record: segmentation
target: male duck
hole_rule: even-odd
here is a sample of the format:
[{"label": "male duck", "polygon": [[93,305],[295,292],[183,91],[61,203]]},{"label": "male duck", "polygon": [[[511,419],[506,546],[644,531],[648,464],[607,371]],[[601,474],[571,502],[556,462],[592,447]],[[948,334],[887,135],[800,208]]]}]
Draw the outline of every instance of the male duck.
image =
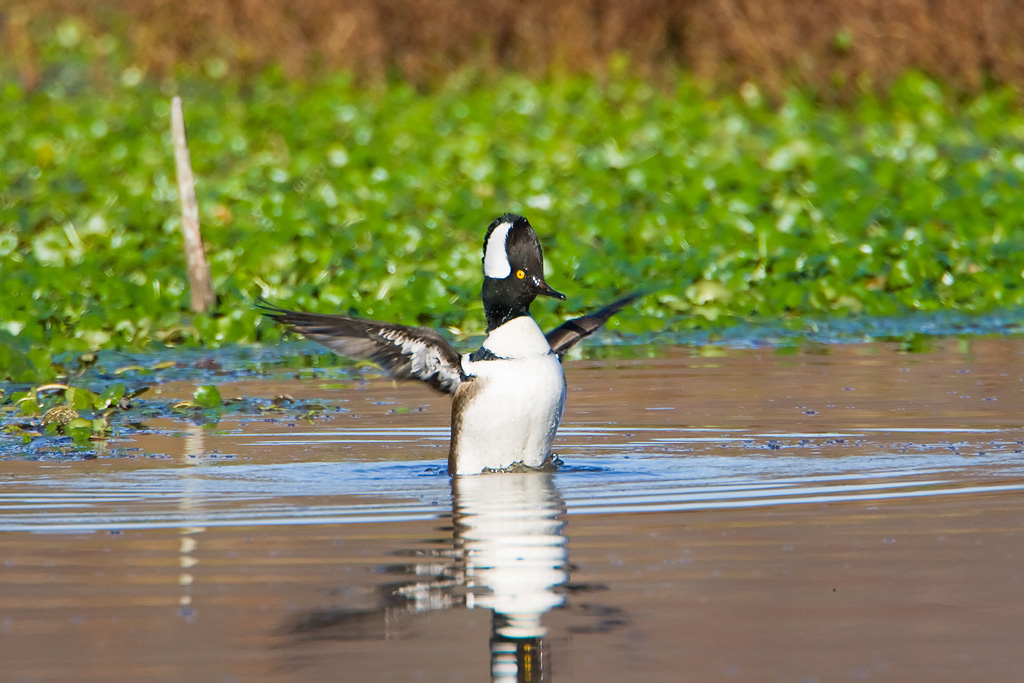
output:
[{"label": "male duck", "polygon": [[376,362],[394,379],[419,379],[440,392],[454,394],[448,473],[456,475],[546,466],[552,459],[551,446],[564,412],[567,387],[560,359],[565,352],[640,295],[633,294],[616,301],[591,314],[570,320],[545,335],[529,315],[529,306],[539,294],[565,300],[565,296],[551,288],[544,280],[542,248],[536,234],[526,218],[509,213],[496,219],[488,228],[484,241],[482,298],[487,320],[487,335],[478,351],[461,355],[435,330],[338,315],[328,315],[291,311],[261,302],[266,315],[343,356]]}]

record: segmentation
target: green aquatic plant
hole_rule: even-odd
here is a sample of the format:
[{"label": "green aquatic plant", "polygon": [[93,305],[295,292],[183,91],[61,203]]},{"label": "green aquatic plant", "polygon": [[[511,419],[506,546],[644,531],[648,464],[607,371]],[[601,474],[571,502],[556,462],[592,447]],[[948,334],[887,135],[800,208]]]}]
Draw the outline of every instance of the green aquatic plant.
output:
[{"label": "green aquatic plant", "polygon": [[[110,436],[110,418],[116,413],[126,411],[131,406],[131,399],[147,391],[145,387],[129,392],[123,383],[113,383],[105,386],[101,392],[94,392],[82,387],[62,384],[49,384],[32,387],[26,391],[14,392],[8,397],[0,395],[0,427],[6,433],[21,437],[23,443],[30,443],[34,437],[63,435],[70,437],[77,446],[84,446],[90,441],[104,440]],[[24,422],[25,417],[31,421]]]},{"label": "green aquatic plant", "polygon": [[202,385],[195,390],[194,395],[194,401],[197,406],[210,409],[219,408],[222,404],[221,396],[217,388],[212,385]]},{"label": "green aquatic plant", "polygon": [[[1024,117],[1012,92],[997,90],[960,102],[927,77],[910,73],[885,97],[864,95],[847,107],[822,106],[809,94],[794,91],[774,105],[750,84],[734,95],[710,95],[682,73],[673,88],[656,88],[618,69],[603,81],[574,77],[535,82],[514,74],[487,79],[467,75],[426,93],[396,81],[377,88],[358,87],[345,74],[294,83],[272,69],[245,82],[191,76],[173,84],[151,81],[125,65],[119,81],[96,80],[88,68],[88,37],[75,48],[54,48],[52,71],[31,91],[7,78],[0,91],[0,376],[28,385],[66,376],[65,359],[89,351],[276,341],[281,333],[250,307],[257,295],[291,307],[446,328],[459,337],[482,333],[479,261],[483,226],[504,210],[527,214],[542,237],[552,280],[571,297],[565,305],[536,306],[535,315],[544,328],[642,284],[653,290],[611,329],[633,334],[705,328],[720,330],[745,320],[857,315],[888,316],[940,309],[974,313],[1024,305],[1024,191]],[[220,305],[212,314],[190,314],[169,130],[170,95],[182,94],[207,252]]]}]

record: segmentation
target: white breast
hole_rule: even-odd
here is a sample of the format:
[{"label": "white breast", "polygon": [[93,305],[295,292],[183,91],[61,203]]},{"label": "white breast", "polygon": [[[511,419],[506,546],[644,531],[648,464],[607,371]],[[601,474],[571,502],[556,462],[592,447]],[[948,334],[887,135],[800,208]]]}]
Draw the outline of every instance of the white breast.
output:
[{"label": "white breast", "polygon": [[483,347],[500,358],[493,360],[473,361],[463,358],[463,370],[470,379],[461,385],[456,393],[453,408],[450,468],[459,474],[476,474],[486,468],[503,469],[519,462],[532,467],[540,466],[551,455],[551,445],[563,414],[566,392],[565,379],[561,364],[534,321],[527,316],[520,316],[493,331],[484,342]]},{"label": "white breast", "polygon": [[491,332],[484,341],[482,346],[497,356],[504,359],[526,358],[549,355],[551,351],[549,343],[543,333],[532,318],[524,315],[514,318]]}]

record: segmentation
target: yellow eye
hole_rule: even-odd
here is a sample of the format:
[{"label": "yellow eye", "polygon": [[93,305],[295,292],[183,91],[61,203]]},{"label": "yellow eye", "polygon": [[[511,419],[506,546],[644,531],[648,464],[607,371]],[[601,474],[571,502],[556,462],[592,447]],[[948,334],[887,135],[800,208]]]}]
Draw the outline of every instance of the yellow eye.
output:
[{"label": "yellow eye", "polygon": [[521,280],[524,279],[526,274],[525,271],[520,269],[516,271],[516,277]]}]

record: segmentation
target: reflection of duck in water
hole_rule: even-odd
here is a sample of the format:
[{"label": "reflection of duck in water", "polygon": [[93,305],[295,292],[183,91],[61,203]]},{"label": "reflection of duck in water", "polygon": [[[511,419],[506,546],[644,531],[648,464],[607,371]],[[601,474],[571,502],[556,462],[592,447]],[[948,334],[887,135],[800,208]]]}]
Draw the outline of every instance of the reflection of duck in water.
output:
[{"label": "reflection of duck in water", "polygon": [[491,663],[493,680],[542,681],[545,677],[542,616],[551,609],[563,605],[566,597],[554,589],[568,580],[567,538],[563,535],[565,506],[549,474],[527,473],[502,476],[466,477],[453,479],[455,545],[464,563],[468,606],[492,609]]},{"label": "reflection of duck in water", "polygon": [[565,505],[550,473],[528,472],[453,479],[453,546],[420,558],[412,565],[397,565],[389,569],[415,578],[401,583],[382,586],[375,607],[359,610],[344,606],[332,611],[318,610],[305,613],[287,629],[294,634],[324,638],[358,639],[395,637],[404,615],[465,607],[492,610],[491,667],[493,681],[519,681],[535,683],[549,679],[546,672],[543,617],[550,609],[563,605],[566,597],[557,588],[568,580],[568,559],[565,527]]},{"label": "reflection of duck in water", "polygon": [[638,295],[627,296],[589,315],[570,320],[545,336],[528,313],[531,302],[539,295],[566,299],[545,282],[541,244],[526,218],[507,213],[490,224],[484,242],[482,299],[487,319],[487,336],[478,350],[470,354],[460,354],[435,330],[342,316],[294,312],[261,303],[267,315],[342,355],[376,362],[394,379],[420,379],[439,391],[453,394],[449,474],[477,474],[487,470],[504,470],[515,466],[540,467],[551,459],[551,446],[565,407],[566,385],[559,358],[584,337],[592,333]]}]

